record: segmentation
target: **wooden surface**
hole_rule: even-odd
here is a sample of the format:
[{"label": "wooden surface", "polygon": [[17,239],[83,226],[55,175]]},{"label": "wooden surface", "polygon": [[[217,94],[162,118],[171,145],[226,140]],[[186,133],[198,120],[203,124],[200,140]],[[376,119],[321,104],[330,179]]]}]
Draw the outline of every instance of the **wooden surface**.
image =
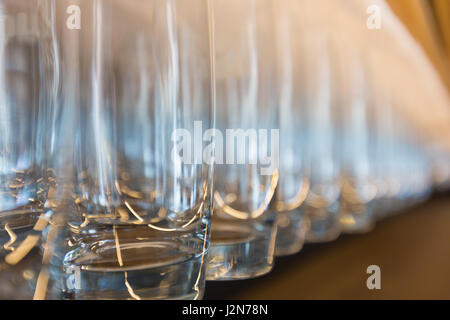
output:
[{"label": "wooden surface", "polygon": [[[349,235],[343,236],[333,243],[305,246],[302,252],[294,256],[277,259],[275,268],[270,274],[257,279],[227,282],[208,282],[205,299],[357,299],[450,299],[450,195],[440,195],[401,214],[379,222],[375,230],[365,235]],[[380,265],[382,286],[381,290],[369,291],[366,286],[367,275],[365,270],[371,264]]]}]

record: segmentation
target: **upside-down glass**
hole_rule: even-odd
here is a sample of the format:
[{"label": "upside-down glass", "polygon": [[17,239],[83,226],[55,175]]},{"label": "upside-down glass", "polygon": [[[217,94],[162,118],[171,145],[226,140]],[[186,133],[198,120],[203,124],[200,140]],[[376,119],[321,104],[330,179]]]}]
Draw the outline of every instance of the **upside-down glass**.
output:
[{"label": "upside-down glass", "polygon": [[0,2],[0,299],[32,299],[43,259],[40,245],[44,242],[43,231],[48,232],[47,223],[49,204],[47,200],[50,172],[46,170],[48,157],[47,151],[48,141],[47,128],[45,120],[49,115],[52,103],[54,61],[51,48],[52,40],[52,17],[46,0],[5,0]]},{"label": "upside-down glass", "polygon": [[276,229],[273,214],[267,210],[273,198],[278,180],[278,127],[276,101],[275,60],[273,35],[272,0],[215,0],[214,5],[215,30],[217,131],[216,138],[215,205],[212,223],[211,247],[208,267],[207,280],[229,280],[255,277],[269,272],[273,266]]},{"label": "upside-down glass", "polygon": [[69,200],[68,227],[65,234],[65,247],[59,252],[61,262],[53,266],[52,275],[60,280],[58,289],[66,299],[200,299],[203,294],[210,221],[212,174],[212,164],[203,162],[195,152],[203,146],[203,138],[194,130],[212,128],[214,116],[211,80],[213,67],[210,51],[210,20],[208,0],[81,0],[75,5],[70,1],[57,1],[59,51],[61,62],[62,87],[59,99],[64,121],[75,124],[75,132],[70,141],[73,147],[72,196]]}]

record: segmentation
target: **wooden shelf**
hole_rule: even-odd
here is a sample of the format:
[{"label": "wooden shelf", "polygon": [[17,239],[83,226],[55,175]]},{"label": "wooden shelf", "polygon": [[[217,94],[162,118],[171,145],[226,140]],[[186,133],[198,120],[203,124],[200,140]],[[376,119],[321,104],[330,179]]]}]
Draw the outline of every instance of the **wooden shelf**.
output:
[{"label": "wooden shelf", "polygon": [[[277,259],[275,268],[271,273],[258,279],[232,282],[208,282],[205,299],[359,299],[450,299],[450,195],[440,195],[401,214],[379,222],[375,230],[365,235],[344,235],[333,243],[316,245],[306,245],[301,253],[294,256]],[[382,289],[372,291],[367,289],[366,284],[367,277],[366,268],[373,264],[380,265]]]}]

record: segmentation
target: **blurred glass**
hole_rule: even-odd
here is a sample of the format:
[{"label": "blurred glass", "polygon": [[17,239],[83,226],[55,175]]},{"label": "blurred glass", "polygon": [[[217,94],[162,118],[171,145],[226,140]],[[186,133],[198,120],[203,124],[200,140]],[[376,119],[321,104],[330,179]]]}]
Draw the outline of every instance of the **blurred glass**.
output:
[{"label": "blurred glass", "polygon": [[395,174],[392,176],[396,178],[397,188],[393,204],[389,211],[384,214],[391,215],[400,211],[408,208],[426,200],[430,195],[432,188],[432,179],[431,166],[429,162],[429,155],[427,149],[424,147],[422,138],[417,128],[413,128],[409,122],[405,119],[398,117],[397,122],[396,142],[395,147],[394,158]]},{"label": "blurred glass", "polygon": [[[212,222],[211,246],[207,279],[214,280],[252,278],[269,272],[273,266],[276,229],[273,212],[266,211],[273,198],[278,181],[278,142],[279,138],[276,99],[275,51],[273,33],[272,0],[215,0],[214,4],[216,56],[216,95],[218,135],[223,143],[223,154],[216,154],[215,187],[215,207]],[[216,144],[218,151],[222,147]]]},{"label": "blurred glass", "polygon": [[340,104],[340,121],[341,157],[341,223],[343,231],[349,233],[370,231],[374,226],[372,205],[377,192],[374,181],[373,162],[370,157],[371,137],[369,122],[369,113],[372,93],[368,77],[367,63],[363,51],[358,48],[349,48],[345,50],[340,50],[339,60],[341,93]]},{"label": "blurred glass", "polygon": [[309,222],[301,207],[309,190],[309,181],[306,175],[304,162],[307,139],[306,119],[307,91],[305,87],[308,83],[308,78],[310,74],[306,75],[304,50],[309,47],[304,40],[309,29],[305,30],[305,25],[300,23],[304,18],[304,3],[288,0],[275,1],[275,22],[278,74],[278,102],[280,129],[280,156],[279,181],[274,203],[271,208],[276,214],[277,223],[276,256],[295,254],[300,251],[304,243],[305,234],[309,226]]},{"label": "blurred glass", "polygon": [[48,143],[48,133],[45,119],[50,116],[54,81],[55,61],[52,48],[53,39],[52,16],[48,0],[5,0],[0,2],[0,298],[9,299],[32,299],[42,262],[43,243],[46,237],[42,232],[49,232],[47,225],[51,215],[48,211],[47,193],[52,184],[51,178],[52,172],[47,167],[48,156],[46,147]]},{"label": "blurred glass", "polygon": [[281,137],[280,142],[280,179],[274,208],[277,212],[278,231],[277,236],[276,255],[294,254],[301,250],[306,236],[311,241],[325,241],[335,239],[340,233],[338,202],[339,198],[339,164],[336,155],[339,146],[335,140],[336,75],[333,69],[333,49],[329,38],[327,27],[319,23],[316,18],[317,11],[313,1],[302,2],[286,0],[277,3],[277,29],[279,66],[280,72],[279,83],[280,87],[279,100]]},{"label": "blurred glass", "polygon": [[431,173],[432,177],[433,185],[437,191],[441,192],[445,192],[450,190],[450,152],[446,152],[438,147],[431,146],[431,153],[430,157],[431,165]]},{"label": "blurred glass", "polygon": [[305,61],[309,76],[307,91],[308,102],[306,104],[307,115],[306,119],[307,137],[305,161],[306,171],[310,181],[310,189],[304,205],[304,209],[310,220],[310,229],[306,236],[307,242],[325,242],[334,240],[341,234],[340,217],[340,186],[339,182],[340,166],[339,152],[342,142],[339,138],[338,126],[339,98],[339,81],[335,59],[337,54],[335,41],[325,34],[318,33],[309,33],[309,52],[308,57]]},{"label": "blurred glass", "polygon": [[[149,1],[129,0],[81,0],[75,5],[70,1],[56,1],[58,21],[57,25],[62,84],[59,94],[58,120],[54,125],[57,136],[51,150],[55,155],[61,146],[72,145],[72,154],[70,171],[71,195],[65,201],[69,211],[62,245],[51,271],[58,284],[57,289],[64,299],[200,299],[203,295],[210,222],[212,174],[212,165],[199,160],[192,149],[204,144],[201,135],[199,141],[195,129],[213,127],[214,112],[211,85],[212,66],[211,62],[208,2],[201,0],[153,0]],[[63,133],[65,127],[73,129]]]}]

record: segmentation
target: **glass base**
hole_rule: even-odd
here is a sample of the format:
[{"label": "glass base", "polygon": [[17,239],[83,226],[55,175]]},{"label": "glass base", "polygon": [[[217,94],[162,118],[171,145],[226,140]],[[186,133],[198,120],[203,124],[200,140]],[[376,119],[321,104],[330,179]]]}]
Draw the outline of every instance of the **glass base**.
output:
[{"label": "glass base", "polygon": [[[381,220],[392,217],[397,215],[410,206],[415,205],[413,199],[401,199],[393,197],[391,198],[385,198],[377,199],[374,214],[377,220]],[[414,200],[418,200],[419,199],[414,199]]]},{"label": "glass base", "polygon": [[40,216],[44,211],[40,208],[29,205],[7,211],[0,211],[0,232],[6,232],[6,226],[15,233],[26,231],[27,229],[31,229],[38,220]]},{"label": "glass base", "polygon": [[306,234],[310,227],[310,222],[308,218],[304,216],[304,213],[300,210],[295,212],[285,213],[277,213],[277,227],[276,250],[275,252],[276,256],[282,256],[293,255],[301,251],[305,242]]},{"label": "glass base", "polygon": [[202,257],[200,256],[181,262],[158,267],[147,267],[143,266],[142,269],[130,270],[126,271],[99,270],[92,271],[88,270],[84,270],[77,266],[68,265],[64,267],[66,287],[61,294],[61,299],[68,300],[197,300],[202,298],[204,294],[203,276],[199,274],[202,263]]},{"label": "glass base", "polygon": [[121,227],[112,233],[110,228],[107,232],[98,230],[95,237],[89,238],[89,234],[77,241],[76,246],[64,256],[63,268],[55,271],[60,273],[62,278],[61,299],[92,300],[155,300],[202,299],[204,292],[204,277],[206,258],[204,252],[205,244],[202,238],[205,233],[199,233],[197,239],[191,234],[179,233],[176,239],[164,237],[164,232],[133,226],[135,227]]},{"label": "glass base", "polygon": [[43,211],[32,206],[24,206],[13,210],[0,212],[0,300],[32,300],[37,279],[42,263],[42,254],[40,247],[42,239],[40,231],[32,230]]},{"label": "glass base", "polygon": [[348,210],[341,212],[340,221],[341,228],[343,233],[350,234],[360,234],[369,232],[373,230],[375,226],[375,222],[372,213],[372,211],[369,206],[365,206],[364,210],[359,210],[351,211],[353,210]]},{"label": "glass base", "polygon": [[8,252],[0,252],[0,300],[32,300],[35,292],[36,282],[40,271],[42,262],[42,255],[39,248],[33,248],[17,265],[10,265],[5,262],[5,255]]},{"label": "glass base", "polygon": [[272,270],[274,262],[274,254],[276,234],[276,224],[272,221],[268,222],[246,221],[226,221],[213,218],[212,223],[211,241],[206,280],[235,280],[255,278],[266,274]]},{"label": "glass base", "polygon": [[[342,231],[341,226],[340,219],[340,215],[338,211],[336,212],[329,211],[327,208],[319,209],[310,208],[315,211],[308,215],[310,216],[311,226],[309,230],[306,235],[306,242],[315,243],[321,243],[330,242],[336,240],[340,235]],[[323,214],[317,214],[317,210],[323,211]]]}]

